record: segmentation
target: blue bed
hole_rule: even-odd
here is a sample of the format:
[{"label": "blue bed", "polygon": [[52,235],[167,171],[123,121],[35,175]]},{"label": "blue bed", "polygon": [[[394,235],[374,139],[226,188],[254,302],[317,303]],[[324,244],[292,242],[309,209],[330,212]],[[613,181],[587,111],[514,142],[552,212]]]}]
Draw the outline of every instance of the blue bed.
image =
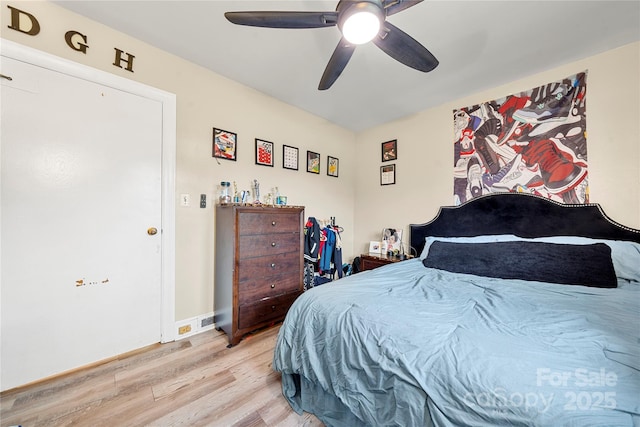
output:
[{"label": "blue bed", "polygon": [[[312,412],[328,426],[377,426],[584,425],[640,426],[640,232],[614,223],[595,205],[565,206],[531,196],[491,195],[455,208],[443,208],[433,222],[411,226],[412,246],[418,246],[421,257],[356,274],[303,293],[292,306],[280,330],[274,356],[274,369],[282,373],[283,393],[296,412]],[[490,265],[455,258],[459,253],[479,259],[495,250],[502,256]],[[560,283],[537,280],[544,276],[529,275],[531,268],[556,271]],[[547,210],[547,220],[531,226],[530,213],[539,209]],[[520,269],[508,255],[523,250],[530,255]],[[505,214],[508,218],[488,233],[482,223]],[[584,284],[572,283],[574,274],[589,272]],[[561,263],[548,258],[556,250],[563,250]],[[571,224],[572,230],[553,231]],[[460,264],[471,270],[457,271]]]}]

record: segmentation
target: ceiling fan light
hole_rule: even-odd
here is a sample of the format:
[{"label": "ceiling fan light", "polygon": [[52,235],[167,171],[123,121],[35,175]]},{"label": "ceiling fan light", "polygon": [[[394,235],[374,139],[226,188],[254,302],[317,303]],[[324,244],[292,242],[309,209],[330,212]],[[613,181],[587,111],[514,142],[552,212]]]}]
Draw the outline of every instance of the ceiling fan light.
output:
[{"label": "ceiling fan light", "polygon": [[372,40],[378,33],[380,29],[380,20],[378,16],[372,12],[368,11],[357,11],[349,16],[345,21],[342,27],[342,33],[346,40],[354,44],[363,44]]}]

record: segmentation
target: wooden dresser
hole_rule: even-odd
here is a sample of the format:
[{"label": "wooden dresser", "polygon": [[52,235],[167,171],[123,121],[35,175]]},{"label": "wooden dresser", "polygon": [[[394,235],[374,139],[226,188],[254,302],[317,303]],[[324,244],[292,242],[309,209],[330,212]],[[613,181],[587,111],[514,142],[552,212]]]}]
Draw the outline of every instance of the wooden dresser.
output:
[{"label": "wooden dresser", "polygon": [[216,206],[215,231],[215,263],[214,306],[216,327],[228,334],[230,346],[237,344],[245,334],[283,319],[292,303],[303,291],[304,207],[268,207],[230,204]]}]

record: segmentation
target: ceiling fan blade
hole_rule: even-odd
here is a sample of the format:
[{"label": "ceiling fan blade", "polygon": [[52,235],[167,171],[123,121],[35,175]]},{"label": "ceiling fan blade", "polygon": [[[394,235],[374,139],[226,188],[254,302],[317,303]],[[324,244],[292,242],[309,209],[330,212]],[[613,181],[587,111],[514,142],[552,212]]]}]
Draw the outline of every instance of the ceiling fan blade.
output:
[{"label": "ceiling fan blade", "polygon": [[333,53],[325,69],[318,87],[319,90],[324,90],[329,89],[341,74],[349,61],[355,50],[356,45],[350,43],[343,38],[342,37]]},{"label": "ceiling fan blade", "polygon": [[383,0],[383,8],[387,16],[390,16],[422,2],[424,0]]},{"label": "ceiling fan blade", "polygon": [[285,12],[267,11],[240,11],[238,12],[226,12],[225,17],[234,24],[259,27],[278,28],[287,28],[291,29],[300,28],[316,28],[333,26],[337,24],[338,12]]},{"label": "ceiling fan blade", "polygon": [[410,36],[398,28],[388,22],[385,22],[379,34],[372,40],[378,47],[390,56],[400,62],[412,68],[425,72],[432,71],[440,63],[431,52]]}]

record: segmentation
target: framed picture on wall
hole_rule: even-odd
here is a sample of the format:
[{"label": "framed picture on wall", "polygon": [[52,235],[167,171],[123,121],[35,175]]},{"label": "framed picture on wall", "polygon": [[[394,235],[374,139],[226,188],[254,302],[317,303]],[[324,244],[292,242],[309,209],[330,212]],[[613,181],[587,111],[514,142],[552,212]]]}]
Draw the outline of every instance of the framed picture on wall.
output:
[{"label": "framed picture on wall", "polygon": [[286,145],[283,145],[283,168],[288,169],[294,170],[298,170],[299,152],[298,148]]},{"label": "framed picture on wall", "polygon": [[271,142],[255,138],[255,163],[259,165],[274,167],[274,144]]},{"label": "framed picture on wall", "polygon": [[236,161],[237,135],[236,133],[231,132],[216,128],[213,128],[213,146],[212,155],[213,157]]},{"label": "framed picture on wall", "polygon": [[395,163],[390,165],[385,165],[380,167],[380,181],[381,185],[386,185],[395,184],[395,174],[396,170],[395,167]]},{"label": "framed picture on wall", "polygon": [[397,140],[390,140],[392,141],[382,142],[382,162],[391,161],[397,159]]},{"label": "framed picture on wall", "polygon": [[339,159],[328,155],[327,160],[327,175],[330,176],[334,177],[338,177],[339,169]]},{"label": "framed picture on wall", "polygon": [[307,172],[317,174],[321,173],[320,172],[320,154],[315,152],[309,151],[307,151]]}]

